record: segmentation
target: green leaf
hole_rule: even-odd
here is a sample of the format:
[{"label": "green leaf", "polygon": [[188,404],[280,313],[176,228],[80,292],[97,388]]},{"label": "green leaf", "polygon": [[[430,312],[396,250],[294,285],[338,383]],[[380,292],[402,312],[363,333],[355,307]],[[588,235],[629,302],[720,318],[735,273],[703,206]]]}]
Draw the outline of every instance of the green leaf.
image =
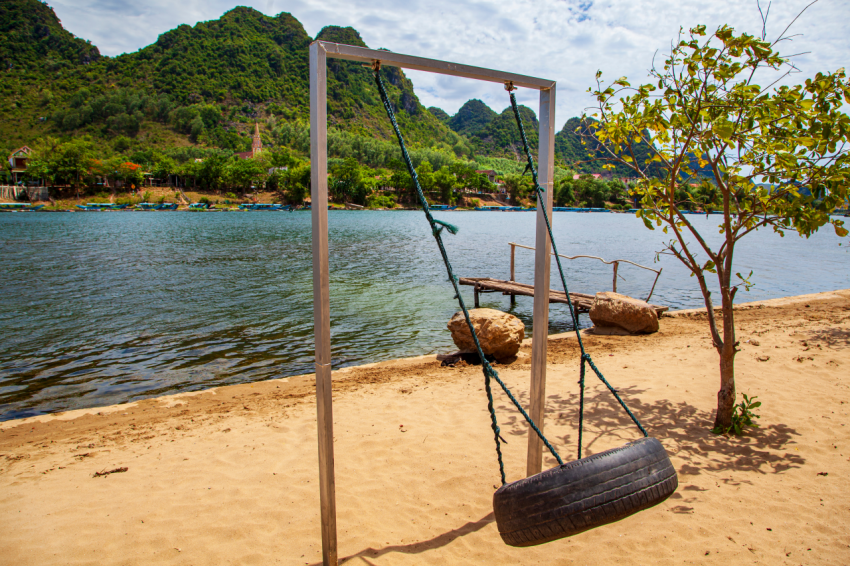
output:
[{"label": "green leaf", "polygon": [[727,122],[722,123],[717,123],[712,126],[712,131],[719,136],[722,140],[729,140],[733,134],[734,128],[732,124]]}]

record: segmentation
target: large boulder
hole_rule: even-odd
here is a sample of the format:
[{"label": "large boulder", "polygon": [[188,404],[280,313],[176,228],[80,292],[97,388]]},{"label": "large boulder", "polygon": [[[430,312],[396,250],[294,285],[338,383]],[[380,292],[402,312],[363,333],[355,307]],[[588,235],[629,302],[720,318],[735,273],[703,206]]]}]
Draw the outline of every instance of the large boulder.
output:
[{"label": "large boulder", "polygon": [[617,333],[618,329],[632,334],[649,333],[657,332],[659,328],[658,316],[654,308],[644,301],[613,292],[601,292],[596,294],[595,301],[589,313],[590,319],[601,333]]},{"label": "large boulder", "polygon": [[[474,327],[484,353],[500,360],[511,358],[517,354],[524,336],[524,323],[513,315],[492,309],[482,308],[469,310],[470,318]],[[451,332],[454,342],[461,351],[472,352],[476,351],[473,339],[463,313],[458,311],[450,320],[447,326]]]}]

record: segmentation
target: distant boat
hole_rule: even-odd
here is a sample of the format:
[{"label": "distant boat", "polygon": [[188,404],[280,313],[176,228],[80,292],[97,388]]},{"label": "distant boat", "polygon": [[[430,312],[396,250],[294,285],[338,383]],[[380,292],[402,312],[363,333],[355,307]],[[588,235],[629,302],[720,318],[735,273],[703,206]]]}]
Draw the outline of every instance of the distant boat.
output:
[{"label": "distant boat", "polygon": [[259,203],[253,203],[251,204],[243,204],[239,205],[239,210],[260,211],[277,211],[283,208],[283,204]]},{"label": "distant boat", "polygon": [[80,209],[86,211],[93,211],[116,210],[122,210],[130,206],[126,204],[121,205],[112,203],[87,203],[84,205],[75,205]]},{"label": "distant boat", "polygon": [[35,211],[41,209],[45,205],[34,205],[27,203],[0,203],[0,211],[13,212],[30,212]]},{"label": "distant boat", "polygon": [[454,210],[458,207],[456,206],[444,205],[431,205],[429,206],[430,210],[441,211]]},{"label": "distant boat", "polygon": [[191,203],[189,206],[189,210],[194,211],[203,211],[211,209],[213,206],[209,203],[205,203],[200,202],[196,203]]},{"label": "distant boat", "polygon": [[136,205],[135,210],[149,211],[170,210],[175,210],[179,207],[177,203],[150,203],[144,202]]},{"label": "distant boat", "polygon": [[474,208],[474,210],[479,211],[504,211],[512,207],[502,206],[479,206]]}]

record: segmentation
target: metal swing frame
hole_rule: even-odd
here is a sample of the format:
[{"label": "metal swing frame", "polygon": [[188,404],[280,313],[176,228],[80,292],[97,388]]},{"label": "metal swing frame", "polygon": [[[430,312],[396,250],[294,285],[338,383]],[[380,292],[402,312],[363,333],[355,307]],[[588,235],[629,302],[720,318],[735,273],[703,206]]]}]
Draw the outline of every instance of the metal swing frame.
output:
[{"label": "metal swing frame", "polygon": [[[545,190],[546,206],[551,211],[554,170],[555,101],[556,81],[436,60],[315,40],[310,46],[311,205],[312,223],[313,287],[317,415],[323,565],[338,566],[334,464],[329,283],[327,159],[327,58],[334,58],[370,64],[380,61],[381,66],[392,66],[497,83],[538,90],[540,94],[539,111],[539,184]],[[548,335],[551,244],[542,207],[537,206],[536,229],[532,353],[529,414],[542,432],[544,424],[547,341]],[[530,433],[528,437],[527,476],[535,475],[542,470],[542,442],[536,434]]]}]

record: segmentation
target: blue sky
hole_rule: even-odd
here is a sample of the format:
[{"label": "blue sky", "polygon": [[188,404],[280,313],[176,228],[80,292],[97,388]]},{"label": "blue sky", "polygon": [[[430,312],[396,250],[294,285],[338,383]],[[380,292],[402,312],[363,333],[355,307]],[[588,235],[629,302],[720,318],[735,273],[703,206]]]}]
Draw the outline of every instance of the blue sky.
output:
[{"label": "blue sky", "polygon": [[[706,24],[710,30],[727,23],[742,32],[761,33],[761,21],[755,0],[602,0],[402,0],[324,0],[320,2],[301,0],[260,0],[238,4],[217,0],[53,0],[49,3],[70,32],[95,43],[106,56],[135,51],[155,41],[158,35],[181,24],[215,19],[237,5],[247,5],[269,15],[290,11],[313,37],[326,25],[351,26],[358,30],[369,47],[537,76],[558,81],[556,122],[559,128],[568,118],[578,115],[594,101],[586,92],[600,69],[609,80],[626,75],[632,84],[644,83],[655,53],[664,54],[682,27]],[[820,71],[833,71],[850,63],[850,34],[846,33],[850,15],[850,0],[820,0],[801,15],[791,31],[800,35],[784,45],[783,54],[810,52],[794,59],[803,73],[789,78],[796,84]],[[502,86],[408,70],[421,101],[427,106],[439,106],[452,115],[466,100],[477,97],[499,112],[509,104]],[[777,36],[810,1],[774,0],[767,27],[768,39]],[[537,93],[519,92],[520,101],[537,110]]]}]

